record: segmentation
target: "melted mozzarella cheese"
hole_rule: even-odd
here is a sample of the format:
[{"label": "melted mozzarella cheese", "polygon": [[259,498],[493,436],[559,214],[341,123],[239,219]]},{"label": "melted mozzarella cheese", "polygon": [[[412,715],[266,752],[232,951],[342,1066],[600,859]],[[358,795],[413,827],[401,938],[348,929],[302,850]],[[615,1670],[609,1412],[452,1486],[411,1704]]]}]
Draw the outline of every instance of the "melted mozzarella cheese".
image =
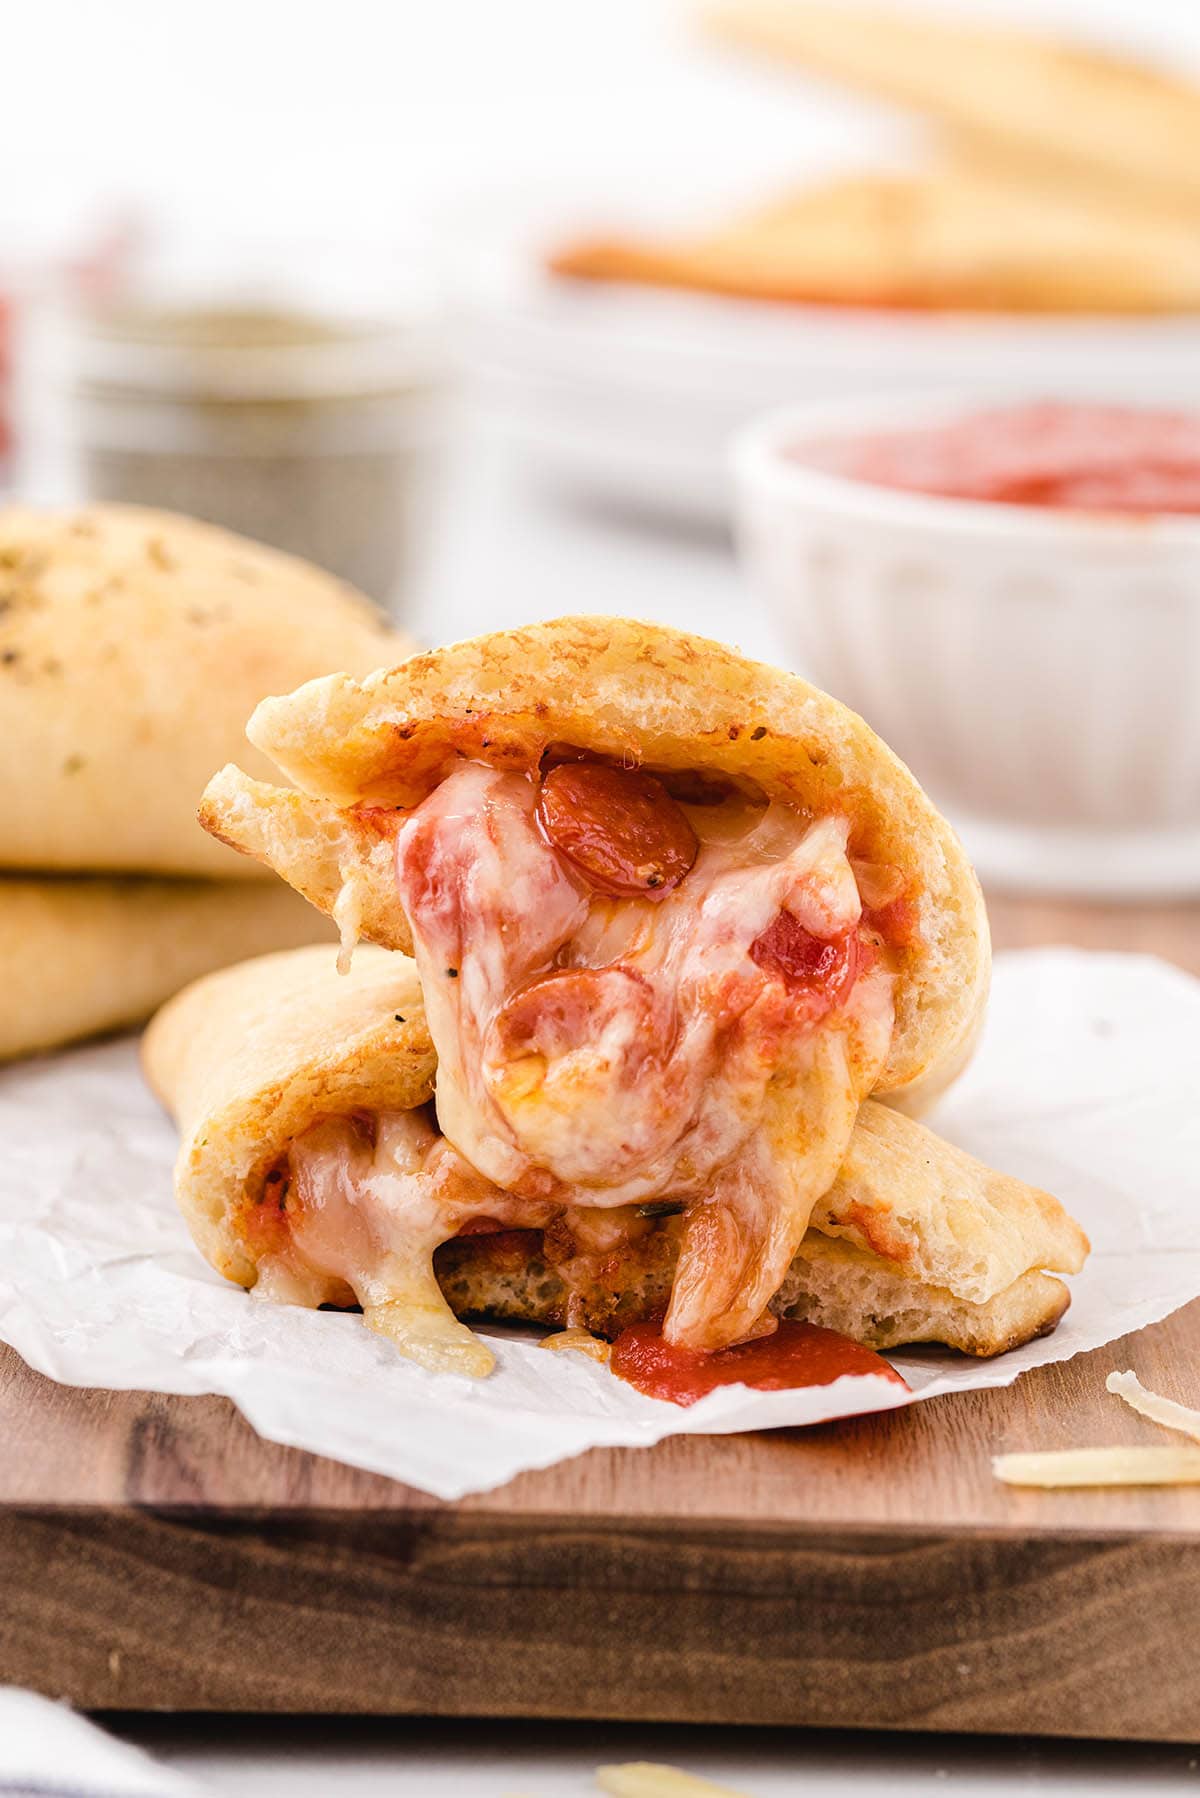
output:
[{"label": "melted mozzarella cheese", "polygon": [[486,1183],[462,1161],[421,1111],[381,1113],[369,1127],[354,1118],[332,1117],[317,1124],[294,1141],[289,1152],[288,1244],[260,1260],[258,1282],[263,1296],[308,1304],[326,1302],[348,1289],[361,1306],[367,1325],[390,1339],[407,1356],[436,1371],[483,1375],[491,1371],[495,1359],[484,1343],[454,1317],[442,1295],[433,1270],[433,1251],[473,1216],[540,1225],[547,1221],[546,1211],[520,1207]]},{"label": "melted mozzarella cheese", "polygon": [[[437,1110],[442,1131],[483,1174],[505,1189],[519,1189],[529,1164],[505,1131],[492,1131],[485,1147],[478,1117],[477,1073],[482,1037],[502,997],[545,969],[586,918],[586,900],[538,832],[532,783],[472,764],[446,779],[404,824],[397,837],[397,866],[420,974],[431,1036],[439,1055]],[[523,1183],[548,1193],[556,1182],[546,1177]]]},{"label": "melted mozzarella cheese", "polygon": [[438,1055],[437,1114],[445,1135],[474,1168],[507,1193],[570,1207],[620,1207],[668,1196],[690,1202],[666,1334],[695,1347],[721,1347],[754,1329],[800,1242],[813,1204],[837,1173],[860,1101],[874,1084],[891,1040],[891,977],[881,964],[861,971],[844,1004],[816,1024],[781,975],[753,959],[752,946],[785,911],[818,939],[833,941],[855,930],[862,910],[841,819],[807,822],[784,807],[689,807],[701,843],[696,863],[682,883],[659,901],[595,897],[549,844],[538,825],[533,781],[471,765],[450,776],[406,821],[397,838],[397,872]]}]

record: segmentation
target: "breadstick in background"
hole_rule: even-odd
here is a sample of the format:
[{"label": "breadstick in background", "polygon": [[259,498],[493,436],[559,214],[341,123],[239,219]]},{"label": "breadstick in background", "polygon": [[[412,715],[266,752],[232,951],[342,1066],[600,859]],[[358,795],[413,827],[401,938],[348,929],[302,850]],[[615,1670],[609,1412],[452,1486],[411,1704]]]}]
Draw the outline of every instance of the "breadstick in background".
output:
[{"label": "breadstick in background", "polygon": [[856,6],[817,0],[725,0],[702,11],[703,27],[715,40],[782,60],[926,115],[939,125],[978,141],[991,141],[1046,167],[1101,179],[1109,192],[1138,193],[1156,203],[1200,213],[1200,86],[1170,72],[1124,57],[994,25],[964,24],[889,6]]}]

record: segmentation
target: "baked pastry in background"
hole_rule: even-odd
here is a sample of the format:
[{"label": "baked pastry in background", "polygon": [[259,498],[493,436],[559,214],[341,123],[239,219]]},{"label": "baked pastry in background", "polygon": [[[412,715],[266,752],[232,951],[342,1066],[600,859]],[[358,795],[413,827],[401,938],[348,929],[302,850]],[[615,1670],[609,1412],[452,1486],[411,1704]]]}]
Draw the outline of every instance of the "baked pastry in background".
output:
[{"label": "baked pastry in background", "polygon": [[1200,85],[1149,61],[980,18],[958,20],[905,5],[862,5],[842,0],[716,0],[701,10],[702,23],[714,40],[788,63],[913,110],[937,125],[951,139],[1010,159],[1022,169],[1031,191],[1052,179],[1142,206],[1175,210],[1194,221],[1200,213]]},{"label": "baked pastry in background", "polygon": [[13,506],[0,512],[0,969],[5,991],[0,1057],[11,1057],[140,1022],[173,992],[202,973],[273,947],[320,941],[329,927],[277,888],[245,877],[254,864],[221,850],[196,822],[196,803],[215,762],[242,748],[245,716],[259,698],[334,666],[361,672],[393,661],[410,646],[386,629],[365,600],[320,570],[206,524],[132,507],[100,506],[65,513]]},{"label": "baked pastry in background", "polygon": [[913,172],[851,175],[802,188],[700,231],[671,236],[583,237],[551,253],[551,272],[578,279],[683,288],[761,300],[875,307],[1065,313],[1173,313],[1200,310],[1200,238],[1191,222],[1082,189],[1029,182],[1002,166],[960,160]]},{"label": "baked pastry in background", "polygon": [[1168,314],[1200,311],[1200,87],[1148,66],[987,22],[957,22],[900,7],[830,4],[817,0],[730,0],[701,10],[702,25],[714,43],[755,52],[914,110],[936,129],[934,155],[913,170],[853,173],[803,186],[698,229],[580,235],[550,252],[550,270],[570,278],[674,287],[756,299],[852,306],[1085,314]]},{"label": "baked pastry in background", "polygon": [[208,971],[257,953],[332,937],[332,931],[298,898],[277,884],[126,877],[0,875],[0,983],[5,997],[0,1013],[0,1061],[28,1055],[79,1039],[138,1025],[173,993]]},{"label": "baked pastry in background", "polygon": [[258,699],[335,668],[361,674],[393,662],[412,647],[387,629],[372,606],[343,582],[290,556],[193,520],[133,507],[103,505],[62,513],[15,506],[0,511],[0,868],[245,878],[253,864],[224,853],[195,823],[196,804],[213,767],[244,748],[244,722]]}]

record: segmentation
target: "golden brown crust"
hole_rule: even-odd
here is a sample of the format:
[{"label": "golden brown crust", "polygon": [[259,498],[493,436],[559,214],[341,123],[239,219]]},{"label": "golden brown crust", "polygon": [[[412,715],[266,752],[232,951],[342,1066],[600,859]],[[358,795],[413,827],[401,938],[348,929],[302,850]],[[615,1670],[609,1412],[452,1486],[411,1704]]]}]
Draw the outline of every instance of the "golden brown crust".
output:
[{"label": "golden brown crust", "polygon": [[[897,1025],[881,1088],[907,1090],[906,1103],[939,1089],[969,1054],[985,1003],[990,962],[986,917],[977,881],[957,838],[905,767],[856,714],[794,675],[752,662],[728,647],[690,634],[619,618],[577,617],[489,635],[420,656],[361,681],[334,675],[259,705],[247,732],[308,797],[307,805],[225,770],[209,785],[200,814],[206,829],[274,866],[323,908],[349,867],[365,862],[364,934],[402,950],[412,946],[397,903],[386,891],[386,810],[417,802],[465,756],[516,770],[535,769],[547,750],[562,743],[662,771],[709,772],[815,813],[850,817],[852,853],[899,867],[917,890],[921,941],[903,959],[897,994]],[[373,821],[344,815],[355,806],[382,808]]]},{"label": "golden brown crust", "polygon": [[[408,1109],[430,1098],[435,1064],[412,962],[394,952],[360,949],[348,976],[338,976],[330,950],[312,949],[264,958],[204,979],[166,1007],[147,1032],[143,1058],[150,1083],[180,1123],[183,1141],[177,1166],[177,1195],[201,1251],[227,1276],[249,1286],[255,1279],[255,1254],[238,1221],[293,1138],[322,1117],[359,1110]],[[1066,1304],[1065,1289],[1042,1270],[1077,1271],[1088,1248],[1081,1231],[1051,1197],[989,1170],[910,1120],[868,1102],[861,1113],[846,1164],[822,1205],[780,1292],[778,1307],[890,1347],[902,1341],[944,1340],[971,1353],[992,1353],[1051,1327]],[[536,1231],[502,1237],[463,1238],[439,1250],[438,1275],[455,1309],[545,1322],[566,1321],[567,1286]],[[582,1287],[576,1275],[574,1321],[608,1332],[663,1310],[678,1248],[673,1226],[664,1226]]]},{"label": "golden brown crust", "polygon": [[179,989],[214,969],[277,948],[329,940],[330,926],[284,887],[260,883],[89,877],[0,877],[0,1060],[45,1051],[77,1039],[139,1024]]},{"label": "golden brown crust", "polygon": [[[195,825],[195,806],[212,768],[244,749],[244,721],[257,700],[336,666],[360,674],[394,661],[411,646],[388,631],[362,596],[319,569],[211,526],[138,507],[96,506],[73,513],[10,507],[0,513],[0,859],[6,868],[164,873],[244,879],[252,865],[219,849]],[[249,764],[265,775],[269,764],[252,754]]]},{"label": "golden brown crust", "polygon": [[988,1303],[1033,1268],[1075,1273],[1081,1268],[1091,1246],[1082,1230],[1052,1195],[996,1171],[884,1105],[868,1103],[861,1108],[857,1126],[837,1181],[815,1208],[810,1222],[816,1231],[874,1255],[923,1285],[948,1289],[956,1298],[975,1303]]}]

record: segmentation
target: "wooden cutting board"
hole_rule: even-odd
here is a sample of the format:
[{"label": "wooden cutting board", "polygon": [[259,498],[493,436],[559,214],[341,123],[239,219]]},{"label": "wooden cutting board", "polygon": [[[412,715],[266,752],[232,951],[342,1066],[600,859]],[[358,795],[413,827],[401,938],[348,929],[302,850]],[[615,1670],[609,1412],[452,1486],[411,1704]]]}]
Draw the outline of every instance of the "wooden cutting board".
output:
[{"label": "wooden cutting board", "polygon": [[[676,1438],[649,1450],[597,1451],[473,1499],[446,1505],[386,1480],[260,1441],[226,1401],[63,1389],[32,1374],[11,1351],[0,1351],[0,1676],[88,1707],[656,1719],[1190,1740],[1200,1738],[1200,1488],[1045,1494],[1004,1489],[991,1478],[990,1455],[1006,1449],[1160,1440],[1160,1433],[1103,1392],[1110,1369],[1131,1366],[1148,1385],[1195,1403],[1200,1386],[1200,1302],[1122,1344],[1029,1374],[1007,1391],[952,1396],[875,1418],[753,1437]],[[1200,906],[1127,910],[994,901],[993,922],[1001,946],[1060,941],[1156,951],[1200,973]]]}]

